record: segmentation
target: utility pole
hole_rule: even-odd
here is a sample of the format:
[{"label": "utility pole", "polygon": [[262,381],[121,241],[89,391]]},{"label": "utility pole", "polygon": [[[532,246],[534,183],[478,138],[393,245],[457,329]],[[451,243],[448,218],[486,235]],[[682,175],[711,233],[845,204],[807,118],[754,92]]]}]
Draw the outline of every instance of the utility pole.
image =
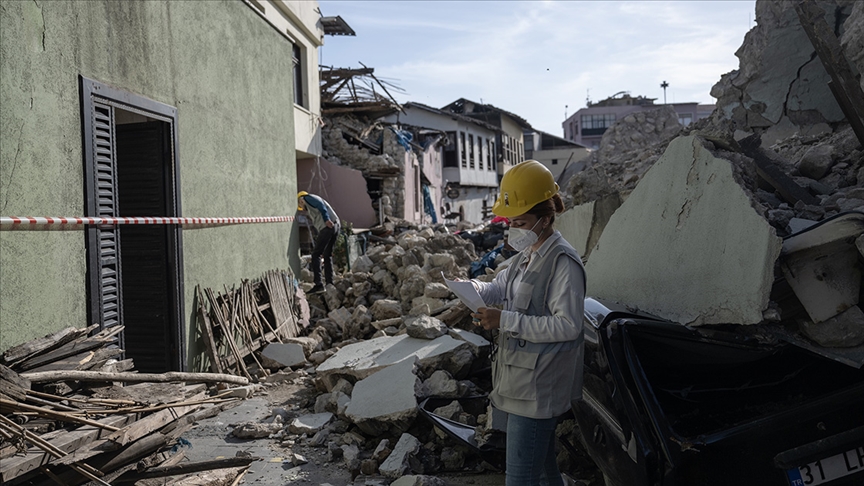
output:
[{"label": "utility pole", "polygon": [[666,103],[666,89],[669,85],[669,83],[668,82],[664,80],[660,85],[664,92],[664,106]]}]

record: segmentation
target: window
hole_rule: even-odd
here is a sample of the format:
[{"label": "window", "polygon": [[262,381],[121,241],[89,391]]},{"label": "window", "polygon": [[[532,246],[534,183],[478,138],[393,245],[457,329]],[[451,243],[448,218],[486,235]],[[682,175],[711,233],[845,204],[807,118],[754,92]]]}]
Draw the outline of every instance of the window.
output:
[{"label": "window", "polygon": [[678,120],[681,125],[686,126],[693,122],[693,114],[691,113],[681,113],[679,114],[678,115]]},{"label": "window", "polygon": [[451,132],[446,132],[446,144],[443,148],[443,167],[458,167],[457,152],[457,136],[455,131]]},{"label": "window", "polygon": [[303,97],[303,83],[302,54],[300,46],[297,44],[293,44],[293,77],[294,99],[294,103],[301,106],[304,106]]},{"label": "window", "polygon": [[468,137],[469,164],[469,168],[474,170],[475,166],[475,155],[474,142],[474,138],[473,134],[469,134]]},{"label": "window", "polygon": [[557,165],[558,163],[558,159],[552,159],[551,162],[552,165]]},{"label": "window", "polygon": [[495,143],[490,138],[489,143],[489,155],[491,163],[490,167],[490,170],[496,170],[497,166],[497,159],[495,153]]},{"label": "window", "polygon": [[581,137],[601,135],[606,131],[608,127],[615,123],[616,119],[616,114],[600,114],[596,115],[581,115]]},{"label": "window", "polygon": [[466,145],[466,138],[464,132],[460,132],[460,144],[461,164],[462,168],[467,168]]},{"label": "window", "polygon": [[492,170],[492,151],[493,143],[491,139],[486,139],[486,153],[485,151],[486,166],[487,170]]}]

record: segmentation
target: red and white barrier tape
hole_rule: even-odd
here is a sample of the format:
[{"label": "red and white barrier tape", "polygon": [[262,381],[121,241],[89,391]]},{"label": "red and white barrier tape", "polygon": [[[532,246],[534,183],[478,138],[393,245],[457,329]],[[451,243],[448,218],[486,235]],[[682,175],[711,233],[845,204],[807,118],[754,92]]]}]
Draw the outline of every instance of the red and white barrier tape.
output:
[{"label": "red and white barrier tape", "polygon": [[0,230],[75,230],[87,225],[105,225],[109,226],[124,225],[181,225],[185,228],[207,227],[240,224],[292,222],[295,216],[272,216],[270,217],[236,217],[214,218],[156,217],[113,217],[109,218],[95,217],[0,217]]}]

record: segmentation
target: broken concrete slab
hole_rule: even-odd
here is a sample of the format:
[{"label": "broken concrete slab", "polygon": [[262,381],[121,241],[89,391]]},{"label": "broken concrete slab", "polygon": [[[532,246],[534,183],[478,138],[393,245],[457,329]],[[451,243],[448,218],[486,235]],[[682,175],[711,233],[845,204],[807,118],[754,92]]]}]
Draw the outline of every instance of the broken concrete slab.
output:
[{"label": "broken concrete slab", "polygon": [[864,344],[864,313],[857,305],[851,307],[831,318],[819,323],[805,320],[801,322],[799,327],[805,335],[820,345],[827,347],[839,347],[850,348]]},{"label": "broken concrete slab", "polygon": [[396,336],[385,336],[344,346],[334,355],[317,368],[316,373],[328,390],[333,388],[340,377],[351,376],[362,379],[383,368],[411,357],[417,357],[422,369],[445,369],[456,377],[465,365],[463,351],[473,359],[470,348],[466,342],[454,339],[449,336],[442,336],[432,340],[418,339],[405,334]]},{"label": "broken concrete slab", "polygon": [[590,295],[626,303],[673,321],[693,325],[721,323],[756,324],[762,320],[762,312],[767,308],[773,277],[774,263],[780,253],[781,241],[766,220],[752,207],[750,198],[738,181],[730,161],[713,156],[698,137],[690,135],[673,140],[663,155],[647,173],[607,224],[586,266]]},{"label": "broken concrete slab", "polygon": [[333,418],[333,413],[325,412],[300,416],[294,419],[288,426],[289,432],[296,434],[300,434],[313,435],[324,428]]},{"label": "broken concrete slab", "polygon": [[379,466],[379,472],[383,475],[395,479],[405,475],[409,468],[409,458],[414,455],[420,450],[421,442],[413,436],[407,433],[403,433],[393,450],[386,460]]},{"label": "broken concrete slab", "polygon": [[576,206],[556,217],[555,226],[566,240],[572,245],[583,258],[587,258],[599,239],[605,227],[612,215],[621,205],[621,196],[616,192],[606,195],[600,199]]},{"label": "broken concrete slab", "polygon": [[303,366],[307,364],[303,347],[302,345],[295,343],[269,343],[261,353],[263,360],[262,365],[272,368],[282,368],[299,366]]},{"label": "broken concrete slab", "polygon": [[388,432],[406,431],[417,415],[417,405],[416,396],[421,383],[415,372],[416,358],[411,357],[379,371],[355,383],[351,401],[346,410],[346,416],[365,433],[375,436]]},{"label": "broken concrete slab", "polygon": [[432,340],[448,333],[448,327],[442,322],[436,318],[426,315],[419,315],[419,316],[407,318],[405,320],[407,334],[412,337],[420,339]]},{"label": "broken concrete slab", "polygon": [[816,324],[825,321],[853,306],[858,304],[861,287],[860,252],[855,242],[864,234],[864,213],[853,212],[839,215],[812,226],[808,229],[786,239],[783,243],[780,266],[787,281],[812,320]]},{"label": "broken concrete slab", "polygon": [[491,343],[483,337],[475,333],[461,329],[455,328],[451,328],[449,334],[450,336],[466,342],[470,345],[474,355],[479,356],[484,347],[488,347]]}]

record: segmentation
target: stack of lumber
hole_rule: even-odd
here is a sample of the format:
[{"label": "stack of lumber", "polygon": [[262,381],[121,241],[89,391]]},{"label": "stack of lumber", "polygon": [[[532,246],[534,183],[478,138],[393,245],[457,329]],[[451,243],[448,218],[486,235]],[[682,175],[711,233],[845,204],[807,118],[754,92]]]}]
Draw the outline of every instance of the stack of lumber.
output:
[{"label": "stack of lumber", "polygon": [[269,343],[282,342],[287,338],[296,337],[309,323],[309,309],[303,293],[290,271],[275,270],[266,272],[257,282],[243,281],[239,288],[224,288],[224,292],[215,292],[209,288],[196,287],[198,326],[204,341],[210,370],[214,373],[232,373],[252,380],[258,377],[247,367],[246,361],[253,361],[260,373],[267,374],[255,354]]},{"label": "stack of lumber", "polygon": [[195,463],[184,461],[181,435],[197,421],[215,415],[239,401],[225,397],[231,390],[217,392],[205,384],[248,384],[246,377],[208,373],[186,373],[140,374],[134,372],[131,360],[116,360],[124,352],[117,348],[115,337],[123,328],[106,330],[89,336],[96,326],[83,329],[69,328],[6,350],[0,358],[0,485],[149,484],[189,484],[203,476],[216,478],[213,483],[228,484],[238,480],[255,458],[236,458]]}]

